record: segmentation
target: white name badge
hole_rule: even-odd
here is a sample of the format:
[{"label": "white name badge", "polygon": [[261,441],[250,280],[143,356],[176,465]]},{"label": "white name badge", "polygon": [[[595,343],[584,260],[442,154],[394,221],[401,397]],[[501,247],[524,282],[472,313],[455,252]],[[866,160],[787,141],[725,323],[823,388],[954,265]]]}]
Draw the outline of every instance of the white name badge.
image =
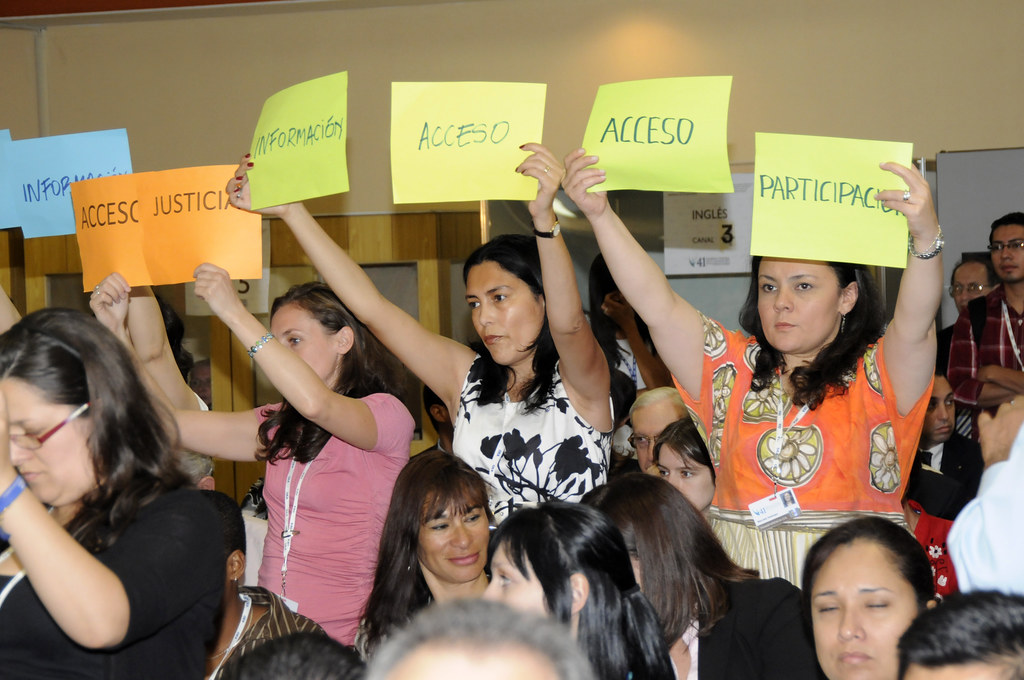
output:
[{"label": "white name badge", "polygon": [[768,496],[752,503],[748,506],[753,520],[758,529],[768,529],[778,525],[790,518],[796,518],[802,513],[795,494],[790,488]]},{"label": "white name badge", "polygon": [[298,602],[293,600],[286,597],[282,597],[283,601],[289,610],[293,613],[298,614]]}]

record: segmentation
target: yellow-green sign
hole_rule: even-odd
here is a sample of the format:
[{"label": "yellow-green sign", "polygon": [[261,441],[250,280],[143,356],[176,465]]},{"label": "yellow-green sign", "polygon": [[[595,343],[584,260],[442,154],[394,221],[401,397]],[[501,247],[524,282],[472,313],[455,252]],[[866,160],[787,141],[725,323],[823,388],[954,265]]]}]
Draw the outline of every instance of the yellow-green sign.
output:
[{"label": "yellow-green sign", "polygon": [[634,189],[638,190],[725,193],[733,191],[727,148],[728,109],[732,76],[653,79],[602,85],[598,90],[582,144],[588,153],[601,157],[598,166],[606,171],[607,179],[596,190]]},{"label": "yellow-green sign", "polygon": [[909,166],[912,161],[912,144],[906,143],[795,135],[756,133],[756,139],[751,254],[756,255],[901,267],[906,265],[908,232],[905,218],[897,211],[886,207],[874,198],[877,192],[890,189],[903,190],[907,187],[901,178],[878,167],[881,162],[893,161]]},{"label": "yellow-green sign", "polygon": [[347,71],[296,84],[277,93],[266,100],[259,118],[250,151],[255,166],[249,172],[253,209],[346,192],[349,188],[346,153],[347,117]]},{"label": "yellow-green sign", "polygon": [[545,84],[481,82],[407,83],[395,82],[392,86],[391,151],[393,199],[396,203],[454,202],[492,199],[529,200],[536,196],[537,181],[518,174],[514,170],[526,155],[519,147],[528,142],[541,142],[546,88]]}]

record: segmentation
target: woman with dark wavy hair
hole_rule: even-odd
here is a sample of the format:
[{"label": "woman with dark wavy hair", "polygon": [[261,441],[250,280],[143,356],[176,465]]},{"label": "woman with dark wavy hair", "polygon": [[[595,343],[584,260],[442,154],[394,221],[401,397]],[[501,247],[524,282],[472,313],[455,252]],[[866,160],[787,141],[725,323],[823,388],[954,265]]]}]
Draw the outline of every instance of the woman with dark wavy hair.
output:
[{"label": "woman with dark wavy hair", "polygon": [[177,437],[169,414],[150,397],[124,347],[95,320],[72,310],[48,309],[28,315],[0,337],[0,532],[11,548],[0,556],[0,667],[3,678],[197,678],[203,675],[206,639],[211,636],[223,584],[223,566],[216,514],[199,493],[186,488],[190,482],[174,456]]},{"label": "woman with dark wavy hair", "polygon": [[881,164],[909,189],[879,191],[869,199],[874,210],[892,212],[893,229],[909,228],[910,240],[893,319],[883,329],[884,309],[865,266],[777,257],[753,258],[749,293],[740,319],[746,333],[733,331],[705,316],[671,288],[663,272],[634,239],[599,189],[606,175],[581,148],[566,157],[565,189],[590,221],[605,259],[623,294],[648,325],[656,347],[673,375],[717,469],[716,494],[710,518],[724,546],[738,564],[798,583],[803,556],[817,537],[855,513],[877,513],[902,521],[901,494],[906,485],[928,401],[935,360],[934,318],[942,295],[941,236],[927,181],[914,169],[894,163]]},{"label": "woman with dark wavy hair", "polygon": [[[268,528],[258,583],[286,599],[295,611],[319,623],[328,634],[345,644],[352,644],[369,589],[381,530],[394,481],[408,459],[413,427],[412,418],[398,397],[402,384],[398,363],[325,284],[313,282],[294,286],[272,303],[269,332],[242,304],[226,271],[207,263],[196,269],[196,292],[244,345],[284,400],[280,403],[238,413],[175,410],[184,447],[191,451],[234,461],[267,461],[264,494],[268,510]],[[110,327],[123,328],[131,289],[116,277],[107,277],[95,293],[93,307]]]},{"label": "woman with dark wavy hair", "polygon": [[[405,365],[443,400],[454,420],[453,451],[483,477],[488,486],[491,508],[498,521],[519,505],[556,499],[574,501],[606,478],[612,425],[609,367],[584,315],[571,258],[560,234],[553,203],[563,171],[557,158],[542,145],[529,143],[521,146],[528,155],[515,171],[538,182],[537,197],[527,205],[533,219],[534,235],[501,235],[482,245],[467,259],[463,271],[467,301],[479,340],[469,347],[427,329],[382,295],[360,266],[320,226],[300,202],[259,210],[282,219],[333,290]],[[234,206],[247,210],[251,205],[248,172],[254,165],[246,156],[227,188]]]},{"label": "woman with dark wavy hair", "polygon": [[376,573],[357,641],[359,652],[367,659],[392,632],[406,624],[417,612],[431,603],[480,596],[489,583],[485,571],[491,518],[484,481],[464,461],[444,451],[427,451],[413,457],[397,478],[381,538]]},{"label": "woman with dark wavy hair", "polygon": [[817,666],[813,647],[801,620],[800,590],[783,579],[758,579],[756,572],[738,567],[728,556],[700,512],[665,481],[651,475],[636,473],[617,478],[587,495],[583,502],[606,513],[622,533],[640,586],[657,613],[679,678],[686,678],[696,667],[698,679],[762,680],[817,677]]},{"label": "woman with dark wavy hair", "polygon": [[656,613],[638,585],[622,535],[605,514],[590,506],[555,502],[517,511],[498,527],[493,537],[490,567],[492,578],[484,597],[526,611],[549,616],[568,625],[601,680],[672,680],[674,676],[667,648]]}]

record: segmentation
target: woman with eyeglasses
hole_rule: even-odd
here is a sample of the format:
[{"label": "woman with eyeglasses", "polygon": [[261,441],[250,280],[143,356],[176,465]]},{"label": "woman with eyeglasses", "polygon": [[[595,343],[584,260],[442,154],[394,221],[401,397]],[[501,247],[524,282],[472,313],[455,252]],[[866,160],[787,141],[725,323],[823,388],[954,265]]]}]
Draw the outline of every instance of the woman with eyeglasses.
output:
[{"label": "woman with eyeglasses", "polygon": [[27,316],[0,337],[0,531],[11,546],[0,557],[0,675],[9,678],[202,678],[206,639],[210,638],[223,584],[223,560],[217,517],[211,505],[192,489],[174,454],[177,435],[169,415],[150,398],[122,344],[95,320],[72,310],[46,309]]}]

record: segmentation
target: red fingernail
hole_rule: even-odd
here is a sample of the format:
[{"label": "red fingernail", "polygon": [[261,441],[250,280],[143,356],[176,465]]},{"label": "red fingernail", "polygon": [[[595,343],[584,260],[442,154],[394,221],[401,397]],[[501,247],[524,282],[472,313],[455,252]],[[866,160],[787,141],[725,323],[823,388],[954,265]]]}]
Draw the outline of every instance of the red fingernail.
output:
[{"label": "red fingernail", "polygon": [[247,165],[247,167],[252,167],[255,165],[251,162],[248,162]]},{"label": "red fingernail", "polygon": [[251,154],[249,153],[248,153],[244,155],[244,158],[250,158]]},{"label": "red fingernail", "polygon": [[519,148],[522,149],[525,147],[525,144],[521,145],[520,144]]},{"label": "red fingernail", "polygon": [[244,179],[244,176],[236,176],[236,180],[240,181]]}]

